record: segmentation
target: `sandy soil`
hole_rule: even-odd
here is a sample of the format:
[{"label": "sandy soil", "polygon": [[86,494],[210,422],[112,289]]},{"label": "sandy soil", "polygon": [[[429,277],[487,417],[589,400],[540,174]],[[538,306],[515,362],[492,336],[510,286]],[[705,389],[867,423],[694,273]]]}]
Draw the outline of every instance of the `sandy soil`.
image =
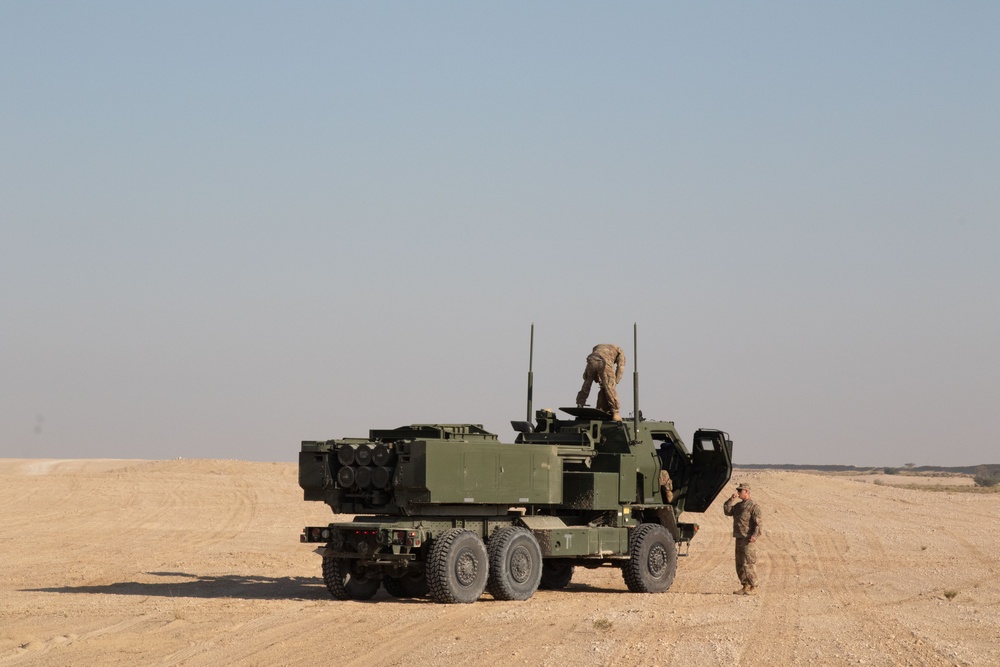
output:
[{"label": "sandy soil", "polygon": [[397,601],[380,592],[373,602],[333,602],[319,579],[319,558],[297,540],[302,525],[331,520],[324,504],[302,502],[294,465],[202,460],[152,461],[0,461],[0,665],[411,665],[727,665],[1000,665],[1000,495],[921,491],[831,476],[788,472],[742,472],[765,509],[768,532],[761,544],[762,594],[737,598],[729,525],[718,502],[705,515],[688,515],[702,525],[670,591],[660,595],[628,594],[618,569],[580,571],[566,591],[540,591],[527,602],[497,602],[487,595],[472,605],[439,605],[424,601]]}]

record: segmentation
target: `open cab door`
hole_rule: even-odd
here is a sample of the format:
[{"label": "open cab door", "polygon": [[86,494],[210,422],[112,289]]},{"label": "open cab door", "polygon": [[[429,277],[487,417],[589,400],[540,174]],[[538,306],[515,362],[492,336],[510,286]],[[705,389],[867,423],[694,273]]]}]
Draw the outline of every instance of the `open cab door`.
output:
[{"label": "open cab door", "polygon": [[684,511],[705,512],[729,481],[732,473],[732,442],[726,433],[716,430],[705,429],[697,431],[694,435],[691,452],[692,463]]}]

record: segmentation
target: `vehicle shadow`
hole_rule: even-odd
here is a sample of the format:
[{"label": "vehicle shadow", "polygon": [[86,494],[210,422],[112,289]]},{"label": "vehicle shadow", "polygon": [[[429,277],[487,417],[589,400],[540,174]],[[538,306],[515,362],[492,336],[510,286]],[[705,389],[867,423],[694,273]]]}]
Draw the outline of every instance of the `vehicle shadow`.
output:
[{"label": "vehicle shadow", "polygon": [[22,589],[22,592],[45,592],[71,594],[96,594],[202,598],[230,598],[252,600],[283,599],[331,599],[320,577],[279,577],[224,575],[216,576],[195,574],[183,572],[144,572],[145,577],[156,577],[163,580],[154,582],[128,581],[99,585],[66,586]]},{"label": "vehicle shadow", "polygon": [[[145,577],[156,577],[164,580],[151,582],[129,581],[98,585],[66,586],[20,589],[20,592],[40,592],[68,594],[153,596],[151,597],[263,600],[310,600],[333,601],[321,578],[315,577],[279,577],[224,575],[215,576],[178,572],[144,572]],[[403,604],[431,603],[429,599],[393,598],[383,588],[371,600],[354,602],[391,602]],[[573,582],[562,591],[574,591],[596,593],[612,593],[621,594],[621,590]],[[536,595],[557,594],[561,591],[539,591]],[[482,600],[492,602],[492,597],[487,594]]]}]

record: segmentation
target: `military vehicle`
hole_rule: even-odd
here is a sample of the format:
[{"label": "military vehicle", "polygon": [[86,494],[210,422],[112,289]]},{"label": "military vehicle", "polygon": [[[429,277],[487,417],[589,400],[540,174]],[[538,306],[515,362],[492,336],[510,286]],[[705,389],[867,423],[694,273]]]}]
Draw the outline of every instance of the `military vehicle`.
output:
[{"label": "military vehicle", "polygon": [[[704,512],[731,478],[732,443],[725,432],[708,428],[695,431],[689,451],[671,421],[646,420],[638,409],[638,370],[633,373],[635,405],[629,421],[614,421],[609,413],[586,407],[559,408],[564,418],[547,409],[535,411],[534,421],[511,421],[517,439],[508,445],[478,424],[418,424],[369,431],[368,437],[301,442],[298,479],[306,501],[324,501],[337,514],[355,515],[352,520],[304,528],[301,542],[319,544],[324,582],[334,599],[370,600],[382,586],[393,597],[429,597],[438,603],[470,603],[486,591],[499,600],[525,600],[541,589],[566,588],[576,567],[593,568],[609,566],[620,568],[629,591],[658,594],[669,589],[675,577],[678,554],[685,555],[699,525],[678,520],[683,512]],[[533,376],[529,360],[527,416],[532,417]]]}]

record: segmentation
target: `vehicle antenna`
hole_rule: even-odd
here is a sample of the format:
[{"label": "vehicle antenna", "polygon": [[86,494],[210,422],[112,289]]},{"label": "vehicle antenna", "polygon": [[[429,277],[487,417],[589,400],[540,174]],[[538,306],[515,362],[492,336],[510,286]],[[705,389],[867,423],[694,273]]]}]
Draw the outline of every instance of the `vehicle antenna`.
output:
[{"label": "vehicle antenna", "polygon": [[633,442],[638,442],[639,408],[639,380],[637,358],[637,323],[634,322],[633,341],[633,362],[634,366],[633,383],[633,397],[634,401],[633,414],[634,427]]},{"label": "vehicle antenna", "polygon": [[529,366],[527,392],[527,415],[526,419],[530,424],[532,421],[532,405],[533,383],[533,374],[532,370],[533,364],[533,347],[534,325],[532,322],[530,332],[529,361]]}]

